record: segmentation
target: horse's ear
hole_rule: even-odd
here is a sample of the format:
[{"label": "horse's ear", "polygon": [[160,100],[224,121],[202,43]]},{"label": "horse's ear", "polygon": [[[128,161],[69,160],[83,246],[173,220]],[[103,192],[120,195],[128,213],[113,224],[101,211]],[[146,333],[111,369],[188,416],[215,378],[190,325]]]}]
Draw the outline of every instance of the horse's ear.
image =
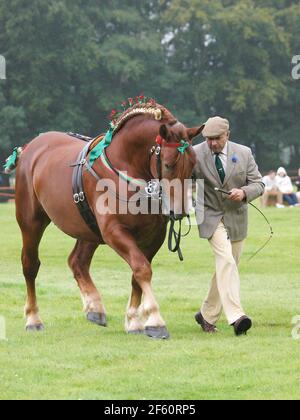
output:
[{"label": "horse's ear", "polygon": [[160,128],[159,133],[162,138],[167,141],[169,136],[169,131],[166,125],[164,123]]},{"label": "horse's ear", "polygon": [[201,125],[200,127],[188,128],[187,131],[189,139],[192,140],[200,134],[203,130],[205,126],[205,124]]}]

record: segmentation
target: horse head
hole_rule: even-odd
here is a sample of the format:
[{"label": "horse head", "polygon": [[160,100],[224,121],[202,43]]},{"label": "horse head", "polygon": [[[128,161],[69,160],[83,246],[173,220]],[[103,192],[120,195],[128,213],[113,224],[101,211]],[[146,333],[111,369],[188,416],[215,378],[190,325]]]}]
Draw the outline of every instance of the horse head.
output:
[{"label": "horse head", "polygon": [[165,197],[165,206],[167,211],[177,219],[180,219],[188,213],[189,201],[189,189],[192,185],[188,182],[191,178],[192,172],[196,163],[196,156],[192,146],[192,140],[202,132],[204,125],[198,127],[190,128],[185,127],[182,123],[176,121],[169,124],[161,124],[159,131],[159,135],[156,140],[160,149],[160,172],[159,176],[161,180]]},{"label": "horse head", "polygon": [[[188,128],[177,120],[167,108],[151,101],[142,105],[138,104],[131,107],[112,121],[112,144],[108,151],[113,161],[122,163],[123,169],[144,179],[150,175],[160,181],[163,190],[164,204],[164,213],[176,215],[176,218],[181,218],[188,213],[188,182],[191,178],[192,172],[196,162],[196,156],[192,146],[192,140],[202,132],[204,125],[192,128]],[[148,150],[152,151],[149,168]]]}]

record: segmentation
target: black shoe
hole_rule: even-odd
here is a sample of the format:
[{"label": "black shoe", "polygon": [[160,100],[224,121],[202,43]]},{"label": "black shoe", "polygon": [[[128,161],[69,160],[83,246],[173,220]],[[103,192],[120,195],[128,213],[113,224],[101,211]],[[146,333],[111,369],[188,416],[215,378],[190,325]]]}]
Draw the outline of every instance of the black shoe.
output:
[{"label": "black shoe", "polygon": [[202,312],[200,312],[196,314],[195,317],[196,322],[201,326],[203,331],[207,333],[215,333],[218,331],[215,325],[213,325],[207,322],[203,317],[201,313]]},{"label": "black shoe", "polygon": [[234,323],[231,325],[234,327],[234,331],[237,336],[243,335],[244,334],[246,335],[248,330],[252,327],[252,322],[250,318],[249,319],[246,315],[241,317]]}]

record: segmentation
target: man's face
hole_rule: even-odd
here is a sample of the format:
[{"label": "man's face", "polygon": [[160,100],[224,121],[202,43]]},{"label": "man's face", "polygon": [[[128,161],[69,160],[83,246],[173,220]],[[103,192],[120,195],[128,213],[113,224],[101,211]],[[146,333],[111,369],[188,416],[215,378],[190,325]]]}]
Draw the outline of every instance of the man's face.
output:
[{"label": "man's face", "polygon": [[276,176],[276,173],[273,171],[269,173],[269,176],[271,180],[275,180]]},{"label": "man's face", "polygon": [[210,149],[213,153],[221,153],[229,139],[230,132],[227,132],[217,137],[210,137],[206,138],[206,140]]}]

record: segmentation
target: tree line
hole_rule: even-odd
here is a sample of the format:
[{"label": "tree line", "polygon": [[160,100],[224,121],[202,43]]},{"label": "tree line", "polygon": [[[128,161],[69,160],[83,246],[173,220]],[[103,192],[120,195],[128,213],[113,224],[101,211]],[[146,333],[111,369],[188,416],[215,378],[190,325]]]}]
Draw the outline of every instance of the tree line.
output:
[{"label": "tree line", "polygon": [[233,139],[252,147],[262,169],[267,170],[283,163],[284,151],[290,151],[290,168],[300,167],[300,120],[298,116],[300,101],[300,80],[292,79],[292,57],[300,53],[300,6],[298,1],[286,0],[49,0],[0,0],[0,53],[6,60],[6,80],[0,80],[0,157],[2,161],[12,147],[26,143],[38,134],[50,130],[78,132],[92,136],[107,129],[110,109],[120,107],[124,99],[140,94],[150,96],[166,106],[187,126],[199,125],[212,115],[222,115],[231,121]]}]

